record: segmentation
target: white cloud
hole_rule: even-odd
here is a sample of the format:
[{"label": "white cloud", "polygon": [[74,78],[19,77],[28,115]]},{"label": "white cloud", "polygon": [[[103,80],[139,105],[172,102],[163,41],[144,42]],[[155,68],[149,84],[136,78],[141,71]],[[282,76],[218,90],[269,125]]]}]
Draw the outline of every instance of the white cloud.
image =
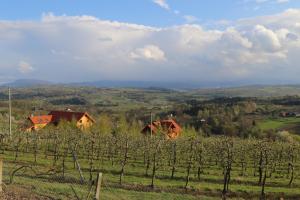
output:
[{"label": "white cloud", "polygon": [[165,54],[158,46],[152,45],[146,45],[146,46],[142,48],[138,48],[134,51],[130,53],[130,57],[134,59],[144,59],[158,61],[162,61],[166,60],[165,55]]},{"label": "white cloud", "polygon": [[252,48],[253,45],[251,41],[249,41],[249,39],[244,36],[239,32],[236,29],[232,28],[228,28],[222,35],[221,39],[220,39],[222,43],[227,44],[228,44],[227,48],[235,48],[239,47],[248,49]]},{"label": "white cloud", "polygon": [[18,65],[18,68],[19,72],[24,73],[22,74],[26,74],[31,72],[35,69],[32,67],[32,65],[25,61],[21,60]]},{"label": "white cloud", "polygon": [[267,51],[271,51],[271,52],[280,50],[281,46],[280,42],[277,35],[271,30],[261,25],[256,25],[253,30],[252,35],[252,39],[255,43],[256,47],[260,48]]},{"label": "white cloud", "polygon": [[170,7],[167,2],[166,0],[153,0],[154,3],[158,5],[164,9],[169,10],[170,8]]},{"label": "white cloud", "polygon": [[[223,24],[221,29],[214,29],[208,30],[198,25],[187,24],[178,26],[159,28],[133,24],[102,20],[91,16],[56,16],[52,14],[44,14],[41,21],[0,21],[0,52],[3,58],[0,62],[1,73],[8,77],[22,78],[23,75],[61,82],[68,81],[110,80],[185,81],[223,81],[246,80],[256,81],[261,80],[298,80],[300,57],[300,24],[300,10],[291,9],[279,14],[239,20]],[[21,60],[17,69],[15,61],[25,57],[27,60]],[[30,64],[34,62],[34,67]]]}]

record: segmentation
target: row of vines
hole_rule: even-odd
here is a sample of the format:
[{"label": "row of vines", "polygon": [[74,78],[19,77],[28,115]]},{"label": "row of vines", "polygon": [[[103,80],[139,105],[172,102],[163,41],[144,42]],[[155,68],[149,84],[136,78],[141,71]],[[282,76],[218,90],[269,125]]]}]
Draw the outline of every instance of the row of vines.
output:
[{"label": "row of vines", "polygon": [[176,140],[167,140],[165,137],[157,135],[152,137],[143,135],[131,134],[129,130],[111,134],[103,134],[96,132],[82,133],[77,130],[59,130],[54,129],[41,132],[27,133],[20,132],[16,133],[11,137],[1,137],[0,152],[5,155],[10,154],[14,162],[16,162],[26,155],[26,159],[30,161],[32,165],[37,164],[42,158],[50,161],[52,166],[55,166],[63,178],[69,162],[76,162],[71,158],[75,155],[81,163],[86,163],[88,171],[90,172],[90,180],[93,180],[93,172],[102,170],[101,166],[113,166],[117,168],[118,184],[123,185],[126,181],[126,176],[128,169],[138,169],[142,172],[144,177],[148,177],[150,187],[154,188],[156,183],[156,179],[164,179],[177,180],[182,182],[182,187],[188,190],[191,181],[196,182],[202,180],[203,175],[210,171],[216,171],[222,178],[222,185],[221,192],[224,197],[230,192],[230,185],[235,180],[235,176],[247,177],[251,177],[256,180],[254,184],[261,187],[260,197],[264,198],[266,194],[265,187],[270,177],[278,177],[286,179],[286,183],[282,183],[284,187],[300,187],[294,182],[298,178],[300,145],[296,142],[284,142],[265,140],[247,139],[243,139],[228,137],[203,137],[197,136],[183,137]]}]

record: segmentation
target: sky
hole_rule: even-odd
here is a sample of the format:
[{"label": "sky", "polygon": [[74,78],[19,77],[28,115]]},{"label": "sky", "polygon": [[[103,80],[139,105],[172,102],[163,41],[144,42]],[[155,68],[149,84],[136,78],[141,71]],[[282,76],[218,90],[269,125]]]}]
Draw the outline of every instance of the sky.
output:
[{"label": "sky", "polygon": [[300,0],[143,0],[25,0],[3,0],[0,5],[0,83],[7,82],[18,79],[38,79],[56,82],[81,82],[103,80],[132,81],[189,82],[213,82],[220,83],[233,82],[247,84],[278,84],[299,83],[300,65]]}]

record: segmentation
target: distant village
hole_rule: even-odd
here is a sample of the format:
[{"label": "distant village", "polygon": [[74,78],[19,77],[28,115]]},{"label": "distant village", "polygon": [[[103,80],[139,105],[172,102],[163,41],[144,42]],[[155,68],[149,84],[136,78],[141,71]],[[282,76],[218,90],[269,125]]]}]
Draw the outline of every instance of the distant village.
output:
[{"label": "distant village", "polygon": [[300,113],[296,112],[282,112],[278,115],[281,117],[298,117],[296,118],[300,117]]},{"label": "distant village", "polygon": [[[28,122],[29,120],[29,125],[25,129],[27,132],[38,131],[44,128],[49,125],[58,126],[62,121],[75,123],[77,128],[83,131],[89,129],[95,122],[91,115],[86,112],[76,112],[69,109],[62,111],[51,111],[46,115],[36,115],[38,116],[32,115],[27,118]],[[141,133],[147,135],[147,134],[154,135],[161,133],[165,135],[169,139],[174,139],[180,136],[182,130],[180,126],[174,119],[166,119],[162,120],[155,121],[145,126],[141,131]]]}]

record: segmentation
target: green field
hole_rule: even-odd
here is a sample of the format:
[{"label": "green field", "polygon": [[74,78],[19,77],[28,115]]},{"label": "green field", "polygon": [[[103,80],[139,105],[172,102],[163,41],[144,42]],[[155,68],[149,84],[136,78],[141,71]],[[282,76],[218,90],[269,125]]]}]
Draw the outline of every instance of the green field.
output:
[{"label": "green field", "polygon": [[271,119],[267,119],[262,121],[258,124],[261,129],[264,130],[269,130],[271,129],[276,130],[280,129],[281,130],[291,130],[299,125],[300,125],[300,118],[296,118],[292,117],[291,118],[287,118]]}]

